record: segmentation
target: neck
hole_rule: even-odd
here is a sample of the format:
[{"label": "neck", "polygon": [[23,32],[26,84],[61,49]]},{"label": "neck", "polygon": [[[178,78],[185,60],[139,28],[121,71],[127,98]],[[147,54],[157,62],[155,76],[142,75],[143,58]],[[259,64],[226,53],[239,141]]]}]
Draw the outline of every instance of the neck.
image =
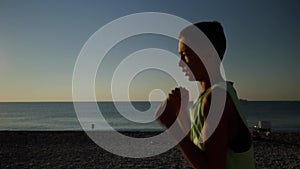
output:
[{"label": "neck", "polygon": [[210,81],[200,81],[201,91],[200,90],[200,95],[202,95],[207,89],[211,87]]},{"label": "neck", "polygon": [[224,82],[224,79],[220,77],[215,79],[213,79],[215,80],[211,82],[208,78],[208,80],[203,80],[199,81],[200,83],[201,88],[200,95],[201,95],[208,89],[213,85],[218,83],[220,82]]}]

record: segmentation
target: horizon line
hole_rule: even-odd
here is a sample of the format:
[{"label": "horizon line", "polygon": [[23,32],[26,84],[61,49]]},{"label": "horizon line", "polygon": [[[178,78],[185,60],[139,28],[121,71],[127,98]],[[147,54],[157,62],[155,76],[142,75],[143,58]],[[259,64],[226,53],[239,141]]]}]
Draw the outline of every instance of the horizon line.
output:
[{"label": "horizon line", "polygon": [[[85,100],[81,101],[65,100],[32,100],[20,101],[22,100],[14,101],[1,101],[0,99],[0,103],[48,103],[57,103],[62,102],[60,103],[66,102],[64,103],[79,102],[95,102],[95,101]],[[151,100],[153,101],[145,100],[114,100],[96,100],[97,103],[98,102],[162,102],[165,100]],[[250,102],[253,101],[267,102],[266,101],[280,102],[281,101],[295,102],[300,101],[300,100],[289,100],[285,99],[279,100],[271,100],[273,99],[268,100],[262,99],[264,100],[254,100],[242,99],[238,99],[243,102],[248,101]],[[189,100],[189,102],[193,102],[195,100]]]}]

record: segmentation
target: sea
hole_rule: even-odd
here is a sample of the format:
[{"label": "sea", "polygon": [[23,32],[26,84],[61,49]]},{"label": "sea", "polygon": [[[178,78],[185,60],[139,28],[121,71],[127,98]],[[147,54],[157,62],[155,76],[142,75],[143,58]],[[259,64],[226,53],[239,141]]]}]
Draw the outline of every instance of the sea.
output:
[{"label": "sea", "polygon": [[[0,131],[12,130],[41,131],[64,131],[68,130],[72,131],[93,130],[106,130],[110,129],[122,131],[160,131],[163,129],[156,120],[150,121],[157,107],[161,103],[157,102],[97,102],[93,103],[89,102],[85,102],[75,103],[86,107],[79,112],[75,110],[73,102],[0,102]],[[247,119],[250,128],[257,125],[258,121],[266,121],[270,122],[272,131],[282,131],[287,132],[300,131],[300,101],[241,101],[242,109]],[[128,116],[132,112],[144,114],[148,121],[139,121],[139,119],[132,120],[123,115],[124,111]],[[98,110],[96,111],[88,108],[92,104],[97,106]],[[188,105],[191,106],[192,102]]]}]

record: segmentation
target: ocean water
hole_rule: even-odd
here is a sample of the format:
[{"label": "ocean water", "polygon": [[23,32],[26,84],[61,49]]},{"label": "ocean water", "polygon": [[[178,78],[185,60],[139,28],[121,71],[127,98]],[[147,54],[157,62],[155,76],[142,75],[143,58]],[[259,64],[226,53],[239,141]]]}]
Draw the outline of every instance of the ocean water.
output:
[{"label": "ocean water", "polygon": [[[90,103],[85,102],[79,103],[85,106],[83,117],[81,114],[78,119],[72,102],[18,102],[14,103],[0,103],[0,130],[81,130],[85,129],[96,130],[105,130],[109,129],[104,125],[103,125],[105,121],[108,125],[117,130],[138,131],[153,131],[162,130],[162,127],[155,121],[144,123],[140,123],[134,122],[123,117],[119,112],[121,111],[129,114],[135,110],[131,109],[134,108],[140,113],[144,113],[145,117],[151,118],[159,102],[131,102],[116,102],[118,103],[108,102],[98,102],[98,107],[103,117],[99,117],[99,112],[88,108]],[[250,128],[260,120],[271,121],[273,131],[300,131],[300,102],[296,101],[242,101],[241,104],[245,115],[246,115]],[[116,107],[121,108],[117,111]],[[80,125],[79,118],[82,123]]]}]

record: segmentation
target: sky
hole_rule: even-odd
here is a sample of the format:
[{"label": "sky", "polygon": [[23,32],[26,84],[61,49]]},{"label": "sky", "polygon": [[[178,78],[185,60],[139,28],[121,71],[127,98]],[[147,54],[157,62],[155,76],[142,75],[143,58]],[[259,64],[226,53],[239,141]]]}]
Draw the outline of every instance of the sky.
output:
[{"label": "sky", "polygon": [[[300,59],[299,55],[300,23],[300,2],[296,0],[277,0],[261,1],[257,0],[244,2],[238,1],[223,2],[211,1],[184,1],[170,0],[162,1],[154,0],[150,1],[130,0],[119,1],[113,0],[106,1],[50,0],[29,0],[25,1],[13,0],[0,0],[0,102],[29,101],[72,101],[72,78],[76,60],[84,44],[96,31],[111,21],[130,14],[145,12],[162,12],[178,16],[192,22],[217,20],[223,25],[227,40],[227,48],[223,64],[227,79],[233,81],[240,98],[251,100],[300,100],[300,80],[299,71]],[[177,41],[167,37],[152,35],[142,35],[128,38],[111,49],[100,66],[95,81],[95,94],[99,101],[111,101],[111,79],[114,72],[123,59],[133,52],[146,48],[161,48],[172,52],[177,56]],[[147,100],[152,90],[160,87],[165,93],[177,85],[176,80],[165,72],[149,69],[138,74],[131,82],[129,90],[130,100]],[[120,84],[116,92],[123,90],[124,86]],[[125,96],[117,96],[120,101]],[[179,69],[176,64],[172,69]],[[194,99],[197,95],[193,95],[190,99]],[[124,76],[129,72],[123,71]],[[190,91],[192,95],[196,91]],[[158,100],[162,98],[157,96]]]}]

